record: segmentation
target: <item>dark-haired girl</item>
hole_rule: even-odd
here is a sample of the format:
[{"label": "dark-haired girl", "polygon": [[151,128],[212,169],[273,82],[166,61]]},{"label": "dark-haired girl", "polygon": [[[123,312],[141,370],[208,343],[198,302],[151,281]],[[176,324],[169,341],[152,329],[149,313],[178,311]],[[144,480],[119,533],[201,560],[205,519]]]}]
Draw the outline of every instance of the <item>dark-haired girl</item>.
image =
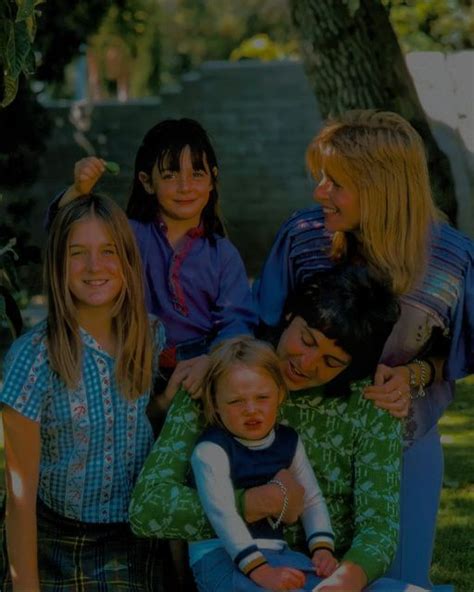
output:
[{"label": "dark-haired girl", "polygon": [[[166,328],[167,348],[161,358],[160,366],[164,374],[169,376],[179,362],[161,401],[164,406],[181,382],[190,393],[197,393],[207,364],[207,352],[210,345],[227,337],[254,332],[255,317],[245,269],[238,251],[225,236],[223,225],[219,217],[217,184],[218,168],[215,152],[206,132],[198,122],[190,119],[170,120],[159,122],[147,132],[136,154],[133,184],[127,207],[127,213],[138,243],[144,265],[146,281],[146,300],[149,311],[158,316]],[[105,163],[101,159],[90,157],[76,162],[74,184],[66,191],[59,203],[60,207],[79,195],[90,191],[105,171]]]}]

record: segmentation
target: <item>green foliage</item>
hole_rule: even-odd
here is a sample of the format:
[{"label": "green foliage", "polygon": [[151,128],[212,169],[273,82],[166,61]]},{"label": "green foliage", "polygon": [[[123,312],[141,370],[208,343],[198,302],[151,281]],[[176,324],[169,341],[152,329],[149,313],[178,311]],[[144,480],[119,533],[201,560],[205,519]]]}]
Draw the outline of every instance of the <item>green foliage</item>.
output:
[{"label": "green foliage", "polygon": [[[129,88],[130,96],[135,97],[157,94],[159,89],[161,60],[160,13],[156,0],[123,0],[121,7],[113,3],[106,13],[96,33],[89,39],[89,47],[97,64],[102,86],[106,85],[108,80],[114,80],[121,75],[126,77]],[[111,64],[113,60],[120,63]],[[119,68],[121,72],[113,71]],[[116,56],[110,60],[111,55]]]},{"label": "green foliage", "polygon": [[0,100],[0,107],[5,107],[13,101],[17,93],[19,77],[22,73],[28,75],[33,73],[35,68],[35,59],[33,44],[36,32],[36,22],[37,12],[36,8],[43,0],[3,0],[0,4],[0,62],[2,67],[1,71],[2,81],[1,79],[2,90]]},{"label": "green foliage", "polygon": [[16,243],[16,239],[12,238],[4,246],[0,245],[0,323],[7,322],[13,337],[17,337],[21,331],[22,327],[22,321],[19,309],[12,295],[12,291],[17,290],[18,286],[15,267],[15,263],[18,259],[18,256],[13,248]]},{"label": "green foliage", "polygon": [[218,2],[214,0],[157,0],[162,14],[161,34],[162,38],[162,75],[164,83],[187,70],[194,68],[206,60],[225,60],[246,40],[250,40],[256,36],[267,35],[270,42],[269,47],[274,43],[274,49],[288,51],[287,44],[292,42],[291,53],[297,45],[297,37],[292,28],[288,4],[287,0],[222,0]]},{"label": "green foliage", "polygon": [[113,161],[106,161],[105,163],[105,167],[107,172],[113,175],[118,175],[120,172],[120,165],[117,163]]},{"label": "green foliage", "polygon": [[456,51],[464,49],[472,49],[474,45],[474,13],[471,0],[382,0],[390,9],[390,19],[404,51]]},{"label": "green foliage", "polygon": [[437,527],[437,534],[431,576],[435,583],[453,583],[457,592],[471,592],[474,579],[474,523],[472,519],[474,512],[474,409],[472,402],[474,391],[474,375],[457,382],[455,399],[441,420],[440,425],[445,456],[445,476]]},{"label": "green foliage", "polygon": [[289,41],[287,44],[280,44],[273,42],[267,34],[259,34],[247,39],[246,39],[236,48],[230,53],[230,60],[235,61],[243,59],[259,59],[263,61],[276,60],[298,56],[298,50],[296,42]]}]

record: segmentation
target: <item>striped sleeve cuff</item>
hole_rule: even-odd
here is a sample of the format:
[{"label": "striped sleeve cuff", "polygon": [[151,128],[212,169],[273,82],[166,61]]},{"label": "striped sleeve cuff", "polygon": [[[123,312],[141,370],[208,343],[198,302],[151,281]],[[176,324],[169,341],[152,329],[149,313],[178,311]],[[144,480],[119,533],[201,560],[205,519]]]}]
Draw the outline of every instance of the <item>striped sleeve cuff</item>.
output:
[{"label": "striped sleeve cuff", "polygon": [[252,571],[264,564],[268,562],[267,561],[262,553],[258,549],[256,545],[252,545],[240,551],[234,559],[234,561],[240,570],[244,575],[249,576]]},{"label": "striped sleeve cuff", "polygon": [[316,532],[308,537],[307,542],[311,557],[314,552],[320,549],[326,549],[334,553],[334,534],[331,532]]}]

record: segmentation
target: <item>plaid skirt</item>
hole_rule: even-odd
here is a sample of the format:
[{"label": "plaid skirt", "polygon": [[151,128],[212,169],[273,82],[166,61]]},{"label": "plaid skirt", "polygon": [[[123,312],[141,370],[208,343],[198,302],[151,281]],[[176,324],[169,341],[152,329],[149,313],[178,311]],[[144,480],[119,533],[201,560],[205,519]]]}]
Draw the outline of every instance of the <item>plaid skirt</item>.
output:
[{"label": "plaid skirt", "polygon": [[[166,588],[163,583],[163,559],[161,551],[164,543],[155,539],[145,539],[134,536],[127,523],[99,524],[86,523],[69,519],[54,512],[38,500],[37,511],[38,537],[38,555],[40,586],[42,592],[113,592],[117,591],[136,592],[165,592]],[[1,529],[0,583],[2,592],[12,591],[12,587],[9,572],[5,537],[4,514],[2,512]]]}]

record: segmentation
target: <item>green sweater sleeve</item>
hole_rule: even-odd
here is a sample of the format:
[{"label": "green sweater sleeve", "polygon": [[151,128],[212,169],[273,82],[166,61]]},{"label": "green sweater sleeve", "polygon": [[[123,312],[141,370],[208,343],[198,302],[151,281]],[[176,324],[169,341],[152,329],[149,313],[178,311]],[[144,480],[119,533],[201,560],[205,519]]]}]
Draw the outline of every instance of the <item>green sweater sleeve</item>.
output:
[{"label": "green sweater sleeve", "polygon": [[389,566],[394,556],[398,540],[399,522],[399,500],[402,440],[401,433],[402,423],[388,413],[375,407],[371,402],[364,400],[361,395],[354,400],[357,408],[354,414],[353,430],[354,494],[354,534],[352,544],[343,559],[358,564],[365,572],[369,582],[383,575]]},{"label": "green sweater sleeve", "polygon": [[190,457],[196,441],[203,428],[202,415],[196,402],[192,400],[186,392],[182,389],[176,394],[159,437],[145,463],[139,476],[131,498],[129,517],[132,531],[139,536],[194,540],[206,539],[215,536],[202,508],[196,490],[186,485]]}]

